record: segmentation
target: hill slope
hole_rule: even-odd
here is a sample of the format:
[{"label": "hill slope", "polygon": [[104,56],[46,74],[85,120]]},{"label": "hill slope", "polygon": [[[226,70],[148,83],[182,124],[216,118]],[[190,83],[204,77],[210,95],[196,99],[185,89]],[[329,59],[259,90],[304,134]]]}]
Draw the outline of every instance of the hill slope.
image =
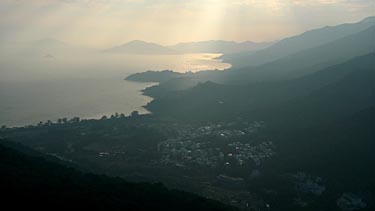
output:
[{"label": "hill slope", "polygon": [[[188,118],[197,119],[212,117],[220,118],[242,116],[246,114],[263,118],[269,116],[287,116],[296,117],[296,115],[290,113],[296,110],[300,110],[301,114],[314,116],[314,112],[318,112],[329,111],[334,111],[337,107],[337,112],[333,113],[345,114],[345,111],[355,112],[373,103],[374,97],[372,93],[375,79],[374,72],[374,66],[375,54],[372,53],[364,56],[358,57],[342,64],[336,65],[313,74],[300,78],[288,81],[262,83],[250,85],[234,86],[209,83],[203,83],[192,89],[166,94],[161,97],[157,98],[146,107],[156,114],[181,117],[186,113]],[[279,110],[284,107],[289,109],[283,110]],[[261,113],[256,111],[261,109]]]},{"label": "hill slope", "polygon": [[309,31],[302,34],[284,39],[269,47],[265,49],[259,51],[255,53],[243,53],[232,55],[224,56],[224,61],[232,64],[236,67],[255,66],[261,65],[281,58],[286,56],[291,55],[300,51],[319,46],[350,35],[357,33],[375,25],[375,17],[369,17],[357,23],[347,24],[337,25],[339,26],[326,27]]},{"label": "hill slope", "polygon": [[273,80],[282,80],[296,78],[325,68],[336,64],[344,62],[358,56],[360,56],[375,52],[375,25],[365,30],[317,47],[301,51],[293,55],[288,56],[273,62],[253,68],[245,68],[238,70],[241,73],[233,73],[233,78],[239,78],[245,82],[249,82]]},{"label": "hill slope", "polygon": [[[1,169],[0,180],[0,188],[5,194],[2,198],[3,206],[12,206],[12,208],[19,208],[23,207],[43,209],[42,210],[79,208],[90,209],[121,210],[231,210],[231,209],[217,202],[179,191],[175,191],[169,190],[159,184],[142,184],[128,183],[121,179],[95,175],[81,172],[47,160],[46,157],[35,156],[39,153],[34,153],[29,149],[21,149],[24,148],[1,140],[0,149],[0,165]],[[27,155],[23,151],[28,151]]]}]

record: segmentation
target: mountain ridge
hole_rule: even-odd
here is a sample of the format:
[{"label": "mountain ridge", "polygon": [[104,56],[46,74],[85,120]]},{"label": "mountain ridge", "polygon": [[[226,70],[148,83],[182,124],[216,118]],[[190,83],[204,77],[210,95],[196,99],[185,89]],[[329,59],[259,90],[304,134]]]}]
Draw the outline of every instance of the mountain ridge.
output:
[{"label": "mountain ridge", "polygon": [[119,46],[114,47],[105,51],[106,52],[114,53],[133,54],[178,54],[177,52],[173,50],[168,48],[154,43],[142,41],[140,40],[134,40],[129,42],[128,42]]},{"label": "mountain ridge", "polygon": [[169,47],[178,51],[186,53],[218,53],[229,54],[250,51],[254,51],[258,50],[263,49],[275,43],[273,42],[259,42],[248,41],[240,42],[220,40],[207,40],[209,41],[186,42],[178,43]]},{"label": "mountain ridge", "polygon": [[283,39],[271,46],[262,50],[258,51],[254,53],[243,53],[231,55],[223,56],[224,61],[231,63],[236,67],[255,66],[261,65],[281,58],[290,55],[299,51],[311,48],[322,45],[346,36],[357,33],[375,25],[375,17],[371,16],[364,19],[358,22],[354,23],[347,23],[334,26],[324,27],[311,30],[305,32],[298,35],[293,36]]}]

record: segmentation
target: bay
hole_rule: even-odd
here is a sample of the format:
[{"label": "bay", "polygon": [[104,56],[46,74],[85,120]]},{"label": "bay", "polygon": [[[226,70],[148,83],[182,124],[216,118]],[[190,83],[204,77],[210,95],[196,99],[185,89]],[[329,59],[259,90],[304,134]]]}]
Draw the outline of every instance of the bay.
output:
[{"label": "bay", "polygon": [[127,75],[148,70],[161,70],[168,69],[181,72],[191,71],[195,72],[203,70],[213,69],[222,70],[231,66],[216,59],[220,54],[196,54],[174,55],[117,55],[85,51],[68,53],[61,53],[57,52],[53,54],[38,51],[26,54],[12,54],[0,53],[0,125],[15,126],[23,126],[49,120],[55,121],[59,118],[71,118],[75,116],[82,118],[100,118],[105,115],[109,116],[117,112],[127,115],[136,110],[143,114],[149,112],[142,107],[153,99],[142,94],[141,90],[155,84],[151,83],[140,83],[125,81],[124,79]]}]

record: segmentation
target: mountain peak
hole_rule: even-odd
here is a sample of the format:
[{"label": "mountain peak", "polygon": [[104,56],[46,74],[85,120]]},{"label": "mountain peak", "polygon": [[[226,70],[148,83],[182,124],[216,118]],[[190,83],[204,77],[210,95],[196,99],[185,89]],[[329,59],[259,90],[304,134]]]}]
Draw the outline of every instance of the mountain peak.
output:
[{"label": "mountain peak", "polygon": [[150,44],[157,45],[157,44],[149,42],[148,42],[141,40],[134,40],[130,41],[122,45],[136,44]]},{"label": "mountain peak", "polygon": [[373,22],[375,25],[375,16],[370,16],[366,18],[361,21],[363,23],[369,22]]},{"label": "mountain peak", "polygon": [[285,38],[272,45],[268,48],[262,49],[254,53],[252,52],[247,52],[235,55],[228,55],[223,57],[225,62],[233,63],[235,67],[240,68],[251,66],[257,66],[276,61],[284,57],[289,56],[302,51],[315,48],[338,40],[361,32],[375,25],[375,17],[371,16],[361,21],[362,22],[340,24],[335,26],[328,26],[310,30],[297,35]]},{"label": "mountain peak", "polygon": [[120,53],[131,54],[177,54],[177,52],[173,50],[163,46],[154,43],[142,41],[143,40],[135,40],[131,41],[121,45],[108,50],[108,52]]}]

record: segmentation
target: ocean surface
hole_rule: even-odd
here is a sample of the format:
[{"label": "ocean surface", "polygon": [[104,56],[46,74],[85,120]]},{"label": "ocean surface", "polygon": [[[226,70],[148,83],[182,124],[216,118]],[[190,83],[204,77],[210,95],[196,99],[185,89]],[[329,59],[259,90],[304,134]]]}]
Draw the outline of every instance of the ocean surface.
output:
[{"label": "ocean surface", "polygon": [[23,126],[49,120],[55,121],[59,118],[71,118],[75,116],[86,119],[95,118],[100,118],[105,115],[109,116],[115,112],[122,113],[127,115],[136,110],[143,114],[149,112],[142,107],[153,99],[149,97],[142,95],[141,90],[155,84],[149,83],[136,83],[123,80],[127,75],[148,70],[160,70],[169,69],[181,72],[215,69],[222,70],[230,67],[230,65],[223,63],[217,58],[218,54],[155,55],[117,55],[87,51],[73,51],[69,53],[57,51],[52,53],[44,50],[27,52],[26,51],[0,51],[0,125],[13,126]]}]

